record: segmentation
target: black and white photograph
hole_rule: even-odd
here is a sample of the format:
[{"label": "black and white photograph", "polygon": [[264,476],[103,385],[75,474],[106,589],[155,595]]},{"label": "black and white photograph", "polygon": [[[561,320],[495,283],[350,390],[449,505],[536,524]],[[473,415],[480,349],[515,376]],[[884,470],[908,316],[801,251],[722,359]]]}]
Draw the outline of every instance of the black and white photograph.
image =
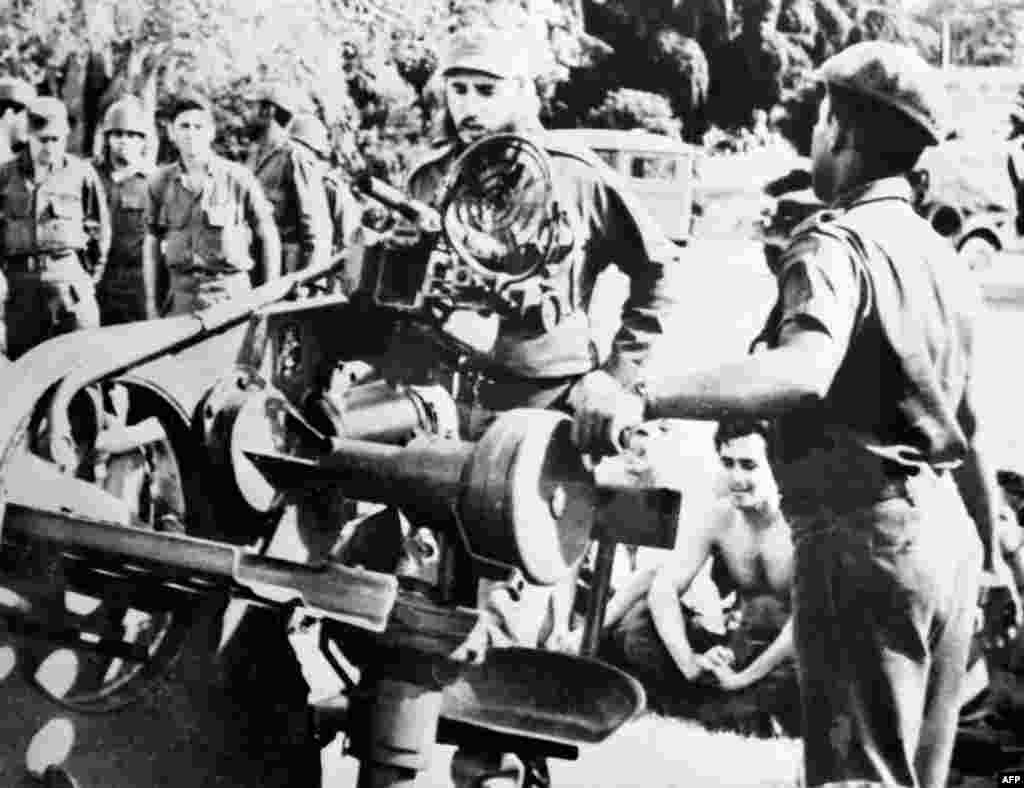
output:
[{"label": "black and white photograph", "polygon": [[0,0],[0,788],[983,788],[1024,783],[1024,417],[1015,343],[1024,337],[1024,0]]}]

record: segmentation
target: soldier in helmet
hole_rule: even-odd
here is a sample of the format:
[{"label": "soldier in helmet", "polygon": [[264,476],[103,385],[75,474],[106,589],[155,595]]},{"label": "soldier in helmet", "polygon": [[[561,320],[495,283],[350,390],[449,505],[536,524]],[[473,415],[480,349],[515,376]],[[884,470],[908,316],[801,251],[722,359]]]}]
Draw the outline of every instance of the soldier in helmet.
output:
[{"label": "soldier in helmet", "polygon": [[313,265],[326,264],[330,250],[331,234],[329,214],[318,161],[305,146],[296,145],[289,136],[288,129],[294,117],[306,104],[298,92],[280,84],[273,84],[256,94],[252,102],[252,123],[261,135],[260,145],[248,162],[274,209],[274,216],[281,238],[283,270],[288,273]]},{"label": "soldier in helmet", "polygon": [[292,120],[289,132],[294,143],[313,154],[321,166],[321,174],[326,192],[327,206],[332,228],[331,255],[337,254],[348,244],[359,225],[361,212],[358,204],[347,182],[339,170],[331,166],[332,150],[327,130],[317,117],[310,113],[301,113]]},{"label": "soldier in helmet", "polygon": [[[170,116],[170,136],[178,151],[179,160],[158,170],[150,180],[146,207],[147,235],[145,252],[169,273],[169,293],[165,313],[178,314],[191,312],[249,291],[253,285],[278,278],[280,270],[280,241],[273,219],[273,211],[256,179],[245,167],[218,156],[211,150],[215,132],[212,108],[204,96],[187,90],[175,99]],[[258,241],[259,256],[257,261],[250,250],[253,241]]]},{"label": "soldier in helmet", "polygon": [[16,153],[15,149],[27,141],[27,107],[36,97],[36,91],[32,86],[20,79],[5,77],[0,80],[0,164],[14,158]]},{"label": "soldier in helmet", "polygon": [[2,219],[0,254],[9,286],[5,317],[9,357],[14,359],[41,342],[55,335],[100,325],[94,288],[102,276],[110,244],[111,228],[103,187],[92,165],[65,152],[70,127],[65,105],[56,98],[46,97],[33,100],[28,109],[28,146],[15,158],[0,167],[0,215]]},{"label": "soldier in helmet", "polygon": [[914,210],[908,178],[924,148],[944,140],[949,101],[940,75],[908,48],[873,41],[852,46],[824,63],[820,72],[825,89],[812,141],[812,173],[815,192],[832,207],[798,227],[778,266],[778,298],[752,355],[710,370],[641,382],[615,405],[583,408],[575,432],[583,447],[644,419],[663,417],[714,419],[728,416],[777,417],[780,446],[775,467],[795,546],[794,633],[801,680],[806,785],[877,784],[938,788],[946,784],[981,580],[986,635],[997,640],[1019,614],[995,572],[998,489],[986,458],[975,370],[979,291],[952,258],[950,248]]},{"label": "soldier in helmet", "polygon": [[149,177],[152,171],[150,149],[156,142],[152,112],[137,98],[130,95],[111,105],[105,116],[102,127],[102,152],[97,167],[106,191],[113,229],[113,238],[107,267],[97,291],[102,323],[111,324],[158,318],[155,261],[151,258],[143,259],[144,242],[146,230],[145,213]]}]

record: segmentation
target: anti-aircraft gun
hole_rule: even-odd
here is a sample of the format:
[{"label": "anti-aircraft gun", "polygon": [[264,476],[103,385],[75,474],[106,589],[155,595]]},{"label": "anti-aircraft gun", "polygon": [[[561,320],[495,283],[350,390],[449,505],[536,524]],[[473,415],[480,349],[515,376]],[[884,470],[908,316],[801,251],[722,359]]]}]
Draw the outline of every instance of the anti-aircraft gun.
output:
[{"label": "anti-aircraft gun", "polygon": [[[558,304],[540,273],[562,243],[556,204],[539,225],[525,204],[481,201],[496,188],[514,197],[545,186],[544,159],[529,141],[512,136],[475,149],[496,165],[478,169],[491,183],[464,182],[451,193],[472,196],[439,215],[369,182],[362,184],[421,225],[411,243],[389,241],[320,270],[301,271],[194,315],[82,332],[50,341],[0,369],[6,395],[0,421],[0,612],[8,637],[0,647],[0,693],[11,673],[26,678],[46,701],[86,731],[98,714],[129,715],[133,706],[175,690],[160,689],[191,647],[195,623],[213,603],[239,599],[319,622],[320,654],[345,681],[342,695],[313,709],[315,733],[325,741],[342,731],[360,765],[359,786],[412,786],[438,740],[543,756],[574,757],[578,745],[601,742],[644,705],[637,681],[597,660],[522,648],[494,648],[492,621],[466,590],[466,573],[553,585],[578,566],[596,530],[634,527],[638,542],[671,543],[680,502],[676,492],[601,486],[570,440],[569,417],[551,411],[519,410],[498,415],[475,441],[460,437],[458,414],[475,376],[488,374],[488,359],[438,329],[450,308],[532,311],[541,320],[557,319]],[[11,693],[2,747],[17,755],[36,724],[53,714],[34,707],[19,721],[20,701]],[[480,260],[498,261],[501,244],[513,246],[518,256],[506,271]],[[438,362],[414,365],[418,343],[428,343]],[[76,746],[111,746],[108,734]],[[436,255],[441,237],[455,255]]]}]

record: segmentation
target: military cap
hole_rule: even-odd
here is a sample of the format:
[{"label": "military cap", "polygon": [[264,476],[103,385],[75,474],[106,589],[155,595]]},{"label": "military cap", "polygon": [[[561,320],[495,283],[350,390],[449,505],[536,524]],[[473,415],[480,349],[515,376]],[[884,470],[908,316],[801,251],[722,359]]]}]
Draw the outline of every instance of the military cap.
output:
[{"label": "military cap", "polygon": [[321,157],[326,158],[330,156],[330,146],[327,129],[319,119],[310,113],[302,113],[295,116],[289,128],[290,135],[295,140],[305,145]]},{"label": "military cap", "polygon": [[152,115],[138,98],[130,95],[117,101],[109,107],[104,117],[103,127],[104,133],[113,131],[132,132],[146,136],[150,136],[153,132],[153,120]]},{"label": "military cap", "polygon": [[947,137],[951,112],[950,99],[940,73],[909,47],[881,41],[869,41],[853,45],[830,58],[819,68],[819,76],[825,83],[871,98],[900,112],[928,135],[932,142],[937,144]]},{"label": "military cap", "polygon": [[0,102],[7,102],[19,104],[27,107],[36,97],[36,91],[30,84],[20,79],[9,77],[0,78]]},{"label": "military cap", "polygon": [[300,90],[283,83],[268,83],[249,95],[249,100],[266,102],[274,105],[293,115],[307,108],[307,103]]},{"label": "military cap", "polygon": [[48,96],[35,98],[28,106],[30,128],[34,133],[50,132],[66,134],[70,128],[66,106],[60,99]]},{"label": "military cap", "polygon": [[452,35],[442,61],[441,75],[445,76],[454,71],[466,71],[477,72],[500,78],[526,77],[531,75],[531,68],[528,43],[525,35],[514,30],[498,27],[479,26],[465,28]]},{"label": "military cap", "polygon": [[183,91],[177,95],[172,103],[170,114],[170,119],[173,121],[183,112],[191,110],[200,110],[212,116],[212,107],[208,99],[198,91],[193,89],[189,89]]}]

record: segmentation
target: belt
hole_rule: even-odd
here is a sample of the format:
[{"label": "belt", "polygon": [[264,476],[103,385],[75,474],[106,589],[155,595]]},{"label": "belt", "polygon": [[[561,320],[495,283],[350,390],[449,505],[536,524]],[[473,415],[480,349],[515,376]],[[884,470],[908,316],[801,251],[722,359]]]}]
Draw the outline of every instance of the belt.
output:
[{"label": "belt", "polygon": [[65,260],[70,256],[77,256],[78,250],[69,249],[60,251],[46,252],[35,254],[6,256],[3,261],[4,270],[30,273],[44,270],[52,263]]}]

